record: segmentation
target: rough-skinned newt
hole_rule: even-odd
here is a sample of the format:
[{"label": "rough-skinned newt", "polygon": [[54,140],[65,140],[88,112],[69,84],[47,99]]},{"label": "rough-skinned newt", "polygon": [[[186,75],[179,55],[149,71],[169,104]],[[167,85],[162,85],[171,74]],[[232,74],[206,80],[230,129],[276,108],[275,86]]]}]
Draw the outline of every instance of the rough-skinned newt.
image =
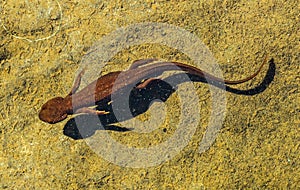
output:
[{"label": "rough-skinned newt", "polygon": [[68,115],[83,113],[94,114],[98,115],[107,114],[107,112],[88,108],[91,106],[95,105],[95,103],[109,97],[113,93],[118,93],[118,91],[124,88],[128,85],[134,85],[141,82],[136,88],[142,88],[146,87],[149,81],[153,80],[153,76],[158,76],[167,71],[177,71],[175,70],[183,71],[188,74],[195,75],[199,77],[203,77],[207,80],[215,82],[223,82],[229,85],[240,84],[250,80],[256,76],[259,73],[263,66],[267,61],[267,56],[257,71],[252,75],[241,80],[232,81],[219,78],[205,72],[195,67],[177,62],[160,62],[147,64],[156,60],[156,59],[136,60],[129,69],[125,71],[112,72],[100,77],[78,92],[76,92],[80,84],[81,78],[84,72],[84,69],[77,77],[70,93],[65,98],[61,97],[56,97],[46,102],[42,107],[39,113],[40,120],[52,124],[59,122],[67,118]]}]

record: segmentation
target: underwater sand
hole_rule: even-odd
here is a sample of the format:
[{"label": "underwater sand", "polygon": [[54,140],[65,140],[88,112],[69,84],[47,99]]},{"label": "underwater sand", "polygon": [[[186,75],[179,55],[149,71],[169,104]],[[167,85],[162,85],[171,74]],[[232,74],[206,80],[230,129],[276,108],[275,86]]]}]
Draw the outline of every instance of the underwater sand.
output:
[{"label": "underwater sand", "polygon": [[[0,189],[167,189],[295,189],[300,186],[300,94],[299,90],[300,76],[299,34],[300,11],[299,2],[295,0],[287,1],[249,1],[245,0],[233,1],[157,1],[153,0],[141,1],[58,1],[22,1],[10,0],[0,3],[1,8],[0,47],[0,109]],[[69,92],[77,72],[81,65],[82,58],[94,43],[119,28],[142,22],[152,22],[165,23],[180,27],[195,35],[209,48],[219,65],[225,79],[238,79],[243,78],[255,72],[267,54],[274,59],[275,66],[265,65],[259,75],[250,82],[232,87],[241,90],[256,89],[263,81],[267,81],[261,87],[262,91],[250,96],[224,91],[226,98],[226,115],[216,139],[208,150],[199,154],[199,144],[208,125],[212,109],[209,84],[194,82],[198,101],[190,104],[200,105],[200,120],[194,133],[186,146],[164,162],[150,167],[131,168],[105,159],[94,151],[87,143],[87,139],[95,138],[106,132],[97,129],[94,135],[86,139],[75,140],[63,134],[63,129],[70,118],[54,125],[47,124],[39,120],[38,113],[41,107],[48,99],[58,96],[66,96]],[[140,133],[132,131],[123,132],[111,130],[106,131],[114,140],[129,147],[141,148],[159,145],[171,137],[175,133],[179,115],[192,118],[189,111],[182,113],[176,91],[165,103],[165,111],[161,103],[154,103],[149,110],[135,119],[146,122],[153,110],[159,109],[166,120],[158,122],[158,126],[150,126],[149,133]],[[102,73],[126,69],[134,60],[152,57],[191,64],[195,64],[187,55],[173,48],[160,44],[141,44],[124,49],[110,59]],[[109,143],[106,148],[115,149]],[[114,153],[119,154],[116,148]]]}]

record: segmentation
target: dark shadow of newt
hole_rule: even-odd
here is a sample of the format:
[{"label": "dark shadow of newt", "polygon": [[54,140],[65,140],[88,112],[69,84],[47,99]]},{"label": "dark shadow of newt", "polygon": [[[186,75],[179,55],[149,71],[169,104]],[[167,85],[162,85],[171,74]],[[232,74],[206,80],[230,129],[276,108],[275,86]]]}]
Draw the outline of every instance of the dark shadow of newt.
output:
[{"label": "dark shadow of newt", "polygon": [[222,89],[224,89],[229,92],[241,95],[246,95],[251,96],[263,92],[270,84],[274,78],[276,69],[275,64],[273,58],[269,62],[269,67],[267,73],[264,78],[262,82],[257,86],[251,89],[245,90],[241,90],[237,89],[227,86],[221,83],[216,83],[204,80],[205,78],[198,77],[194,75],[188,75],[189,78],[186,77],[186,74],[182,73],[173,75],[163,80],[156,79],[150,82],[145,88],[141,89],[134,88],[131,92],[129,98],[129,108],[132,114],[128,114],[127,110],[118,110],[118,116],[122,116],[117,119],[113,111],[112,104],[110,104],[110,97],[101,101],[96,103],[97,107],[95,109],[109,112],[109,114],[97,116],[87,115],[80,115],[73,118],[68,121],[64,127],[63,132],[65,135],[70,137],[76,140],[91,137],[98,130],[109,130],[121,132],[131,131],[133,129],[121,127],[113,124],[130,119],[139,115],[147,111],[153,101],[158,100],[164,102],[176,91],[176,86],[174,89],[169,83],[165,82],[170,80],[175,81],[179,84],[190,81],[208,83]]}]

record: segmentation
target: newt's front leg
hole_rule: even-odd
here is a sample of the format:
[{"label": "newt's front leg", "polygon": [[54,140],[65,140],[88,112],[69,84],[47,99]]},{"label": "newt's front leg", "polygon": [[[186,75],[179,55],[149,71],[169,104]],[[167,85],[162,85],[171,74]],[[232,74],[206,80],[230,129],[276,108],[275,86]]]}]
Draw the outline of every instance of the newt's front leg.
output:
[{"label": "newt's front leg", "polygon": [[85,69],[84,69],[78,74],[77,78],[76,78],[72,88],[69,94],[67,95],[69,96],[75,93],[79,87],[81,82],[81,79],[84,73],[85,73]]},{"label": "newt's front leg", "polygon": [[101,111],[97,110],[86,107],[82,107],[84,108],[80,108],[76,110],[75,114],[85,113],[86,114],[101,115],[109,114],[111,112]]}]

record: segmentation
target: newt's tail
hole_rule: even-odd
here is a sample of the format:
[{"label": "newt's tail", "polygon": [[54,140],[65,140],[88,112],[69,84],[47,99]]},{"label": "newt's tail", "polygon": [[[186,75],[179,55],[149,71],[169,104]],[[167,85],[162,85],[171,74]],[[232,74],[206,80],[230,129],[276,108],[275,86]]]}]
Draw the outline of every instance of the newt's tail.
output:
[{"label": "newt's tail", "polygon": [[250,80],[257,76],[260,71],[261,71],[262,67],[266,64],[268,59],[268,55],[266,55],[263,62],[260,67],[255,73],[248,77],[240,80],[232,81],[228,80],[224,80],[224,83],[227,84],[232,85],[236,84],[240,84]]}]

